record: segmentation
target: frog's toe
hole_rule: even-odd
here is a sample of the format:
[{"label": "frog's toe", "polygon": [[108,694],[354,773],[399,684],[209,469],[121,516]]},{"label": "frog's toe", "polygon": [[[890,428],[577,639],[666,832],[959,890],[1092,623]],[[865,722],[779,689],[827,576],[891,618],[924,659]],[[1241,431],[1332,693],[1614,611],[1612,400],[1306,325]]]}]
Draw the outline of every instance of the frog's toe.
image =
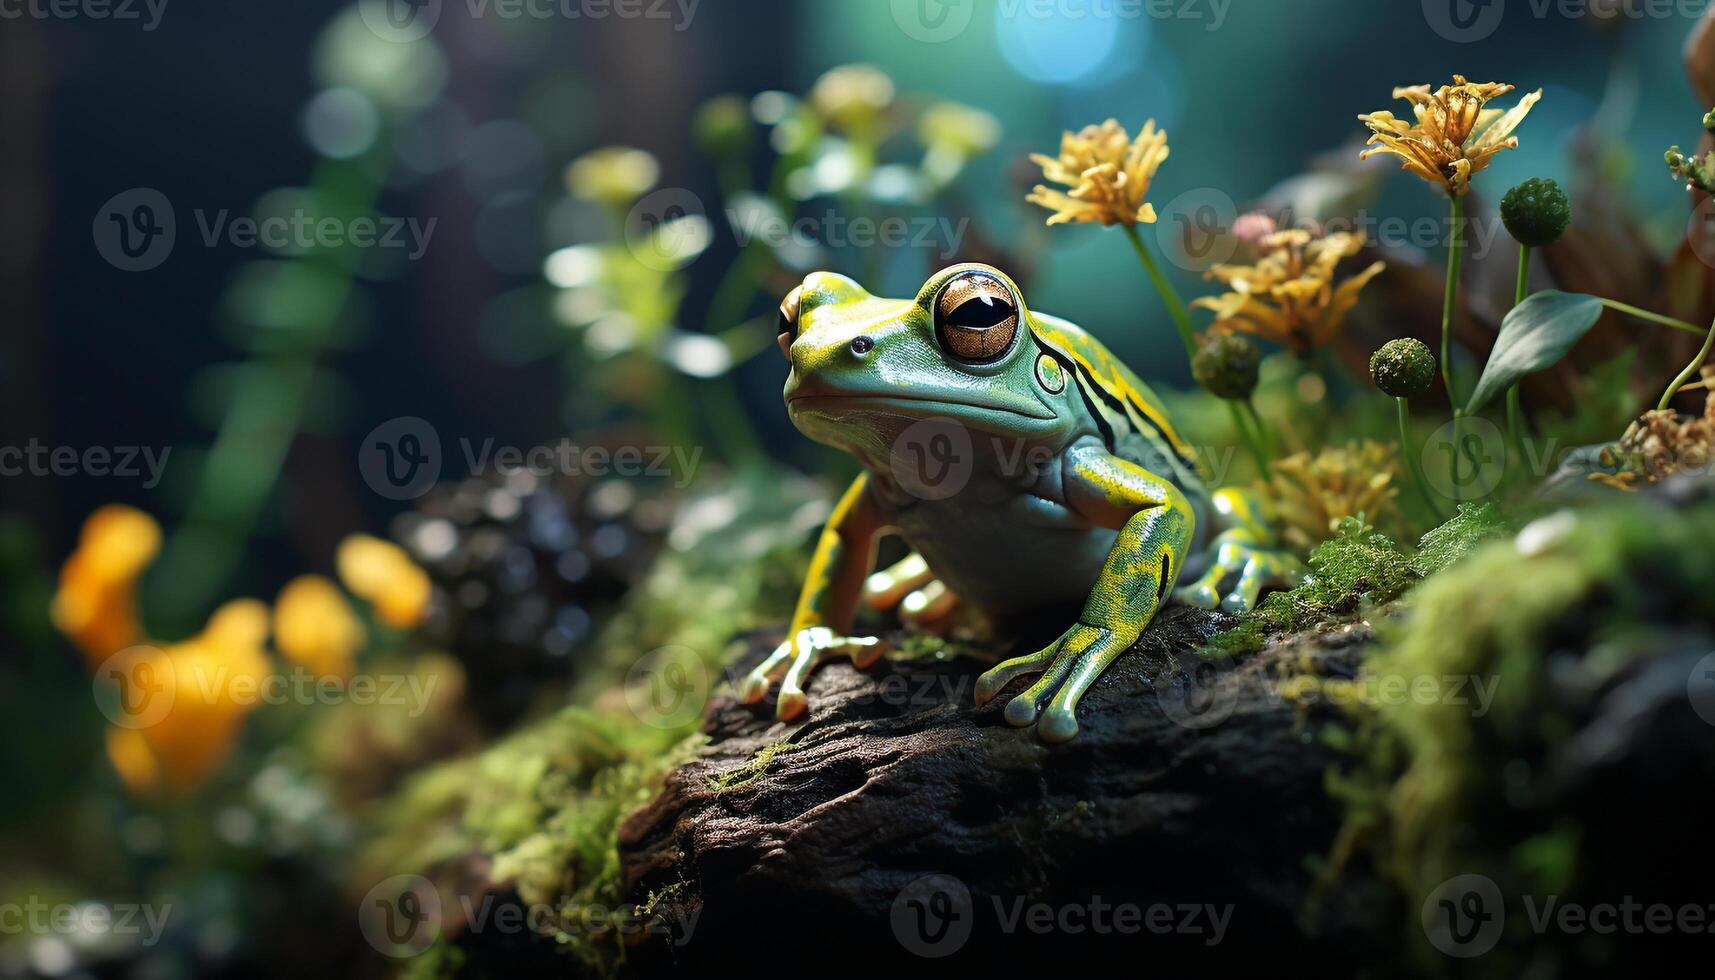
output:
[{"label": "frog's toe", "polygon": [[1069,741],[1076,736],[1079,730],[1075,709],[1065,708],[1058,705],[1051,705],[1042,715],[1037,726],[1038,735],[1045,743],[1056,744]]},{"label": "frog's toe", "polygon": [[1202,609],[1213,610],[1220,604],[1221,598],[1216,588],[1202,581],[1185,586],[1175,590],[1175,598],[1184,603]]},{"label": "frog's toe", "polygon": [[926,561],[918,554],[912,553],[903,560],[884,570],[873,573],[866,579],[864,587],[864,598],[876,610],[885,612],[893,609],[908,597],[934,581],[934,575],[929,569]]},{"label": "frog's toe", "polygon": [[898,611],[902,621],[912,626],[928,626],[943,620],[957,608],[959,598],[939,580],[932,580],[906,596],[899,604]]},{"label": "frog's toe", "polygon": [[1294,588],[1302,579],[1302,569],[1297,560],[1285,552],[1269,551],[1255,551],[1248,556],[1241,574],[1233,589],[1221,602],[1221,608],[1228,613],[1244,614],[1254,608],[1263,589],[1267,587]]},{"label": "frog's toe", "polygon": [[761,700],[767,693],[772,684],[773,677],[780,672],[791,658],[793,645],[791,637],[781,643],[762,663],[749,672],[740,686],[739,695],[741,703],[750,704]]}]

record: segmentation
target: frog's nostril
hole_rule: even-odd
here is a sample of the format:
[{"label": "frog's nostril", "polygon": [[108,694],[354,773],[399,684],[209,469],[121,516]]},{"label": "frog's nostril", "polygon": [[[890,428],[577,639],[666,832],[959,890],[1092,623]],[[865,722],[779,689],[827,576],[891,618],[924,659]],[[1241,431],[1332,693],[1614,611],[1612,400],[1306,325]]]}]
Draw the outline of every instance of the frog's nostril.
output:
[{"label": "frog's nostril", "polygon": [[852,340],[850,346],[851,351],[856,355],[861,356],[866,354],[873,349],[875,345],[873,339],[866,335],[860,335]]}]

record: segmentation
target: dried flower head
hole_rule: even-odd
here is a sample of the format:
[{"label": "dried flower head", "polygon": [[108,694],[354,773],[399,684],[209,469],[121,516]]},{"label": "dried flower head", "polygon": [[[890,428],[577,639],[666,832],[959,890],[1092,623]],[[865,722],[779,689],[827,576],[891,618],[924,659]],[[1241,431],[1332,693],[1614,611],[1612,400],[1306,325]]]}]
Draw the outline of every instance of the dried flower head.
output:
[{"label": "dried flower head", "polygon": [[[1616,469],[1615,473],[1592,473],[1591,479],[1624,490],[1632,490],[1643,484],[1653,483],[1682,471],[1707,472],[1715,457],[1715,395],[1706,399],[1704,415],[1697,417],[1685,417],[1671,409],[1650,411],[1632,423],[1618,443],[1602,450],[1602,463]],[[1705,381],[1715,381],[1715,366],[1703,368]]]},{"label": "dried flower head", "polygon": [[1366,284],[1386,268],[1380,260],[1335,286],[1335,272],[1342,259],[1358,254],[1365,242],[1362,233],[1335,232],[1318,238],[1305,229],[1289,229],[1264,236],[1257,244],[1261,255],[1255,265],[1217,265],[1206,276],[1224,282],[1231,291],[1195,300],[1190,305],[1211,310],[1217,318],[1209,330],[1218,333],[1244,332],[1277,342],[1300,354],[1330,342]]},{"label": "dried flower head", "polygon": [[1304,551],[1333,536],[1343,519],[1360,515],[1369,523],[1381,527],[1397,519],[1396,454],[1390,446],[1368,440],[1327,448],[1314,455],[1303,451],[1275,462],[1268,492],[1276,507],[1286,545]]},{"label": "dried flower head", "polygon": [[1515,107],[1505,112],[1485,107],[1490,100],[1513,90],[1514,86],[1502,83],[1470,83],[1461,75],[1453,75],[1454,83],[1432,91],[1428,84],[1394,89],[1394,97],[1411,102],[1416,121],[1410,124],[1385,110],[1358,116],[1372,132],[1369,143],[1375,144],[1361,153],[1362,159],[1380,153],[1391,153],[1403,160],[1402,167],[1460,197],[1468,193],[1470,177],[1484,168],[1496,153],[1519,145],[1512,134],[1541,96],[1541,89],[1524,96]]},{"label": "dried flower head", "polygon": [[1156,172],[1169,155],[1166,132],[1157,129],[1152,118],[1133,140],[1114,118],[1097,125],[1087,126],[1077,133],[1065,132],[1057,158],[1035,153],[1030,158],[1042,168],[1044,179],[1071,188],[1066,192],[1038,184],[1026,199],[1056,212],[1046,220],[1049,225],[1067,222],[1099,222],[1108,226],[1156,222],[1155,208],[1144,200]]}]

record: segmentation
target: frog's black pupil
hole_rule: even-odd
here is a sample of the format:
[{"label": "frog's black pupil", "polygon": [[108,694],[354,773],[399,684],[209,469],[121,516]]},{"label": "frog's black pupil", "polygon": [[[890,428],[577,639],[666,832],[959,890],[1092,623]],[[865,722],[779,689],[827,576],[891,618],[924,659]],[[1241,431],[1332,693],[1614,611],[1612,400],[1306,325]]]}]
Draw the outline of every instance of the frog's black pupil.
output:
[{"label": "frog's black pupil", "polygon": [[1003,322],[1013,315],[1012,306],[1003,300],[993,296],[979,295],[964,302],[947,317],[946,322],[948,326],[979,330],[991,328]]}]

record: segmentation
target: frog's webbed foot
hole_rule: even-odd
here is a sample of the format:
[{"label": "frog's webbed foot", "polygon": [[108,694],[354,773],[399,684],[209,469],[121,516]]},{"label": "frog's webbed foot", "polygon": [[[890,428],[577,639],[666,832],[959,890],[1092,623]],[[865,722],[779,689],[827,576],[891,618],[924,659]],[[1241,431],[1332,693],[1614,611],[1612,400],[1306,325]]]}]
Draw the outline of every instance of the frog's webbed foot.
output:
[{"label": "frog's webbed foot", "polygon": [[811,671],[828,659],[837,656],[849,656],[859,669],[873,665],[885,651],[885,645],[879,638],[842,636],[824,627],[810,627],[789,636],[760,664],[747,675],[740,688],[740,700],[744,703],[753,703],[763,698],[776,678],[783,675],[775,716],[782,721],[792,721],[806,710],[808,699],[803,686]]},{"label": "frog's webbed foot", "polygon": [[1004,661],[979,677],[974,697],[979,706],[992,700],[1008,683],[1019,677],[1040,672],[1039,680],[1009,701],[1003,713],[1007,723],[1021,728],[1037,722],[1039,736],[1046,742],[1057,743],[1069,740],[1077,734],[1076,708],[1079,700],[1100,675],[1137,637],[1118,635],[1113,629],[1078,623],[1049,646],[1033,654]]},{"label": "frog's webbed foot", "polygon": [[[1222,533],[1215,541],[1216,558],[1199,580],[1177,590],[1175,595],[1179,600],[1200,608],[1212,610],[1218,608],[1230,613],[1245,613],[1254,607],[1264,587],[1291,588],[1302,580],[1304,568],[1292,554],[1258,540],[1249,528],[1236,528]],[[1233,587],[1223,596],[1220,590],[1229,580]]]},{"label": "frog's webbed foot", "polygon": [[883,612],[895,610],[905,624],[931,630],[947,620],[959,605],[959,599],[945,584],[938,580],[920,555],[914,552],[895,565],[869,576],[864,585],[864,599],[875,609]]}]

